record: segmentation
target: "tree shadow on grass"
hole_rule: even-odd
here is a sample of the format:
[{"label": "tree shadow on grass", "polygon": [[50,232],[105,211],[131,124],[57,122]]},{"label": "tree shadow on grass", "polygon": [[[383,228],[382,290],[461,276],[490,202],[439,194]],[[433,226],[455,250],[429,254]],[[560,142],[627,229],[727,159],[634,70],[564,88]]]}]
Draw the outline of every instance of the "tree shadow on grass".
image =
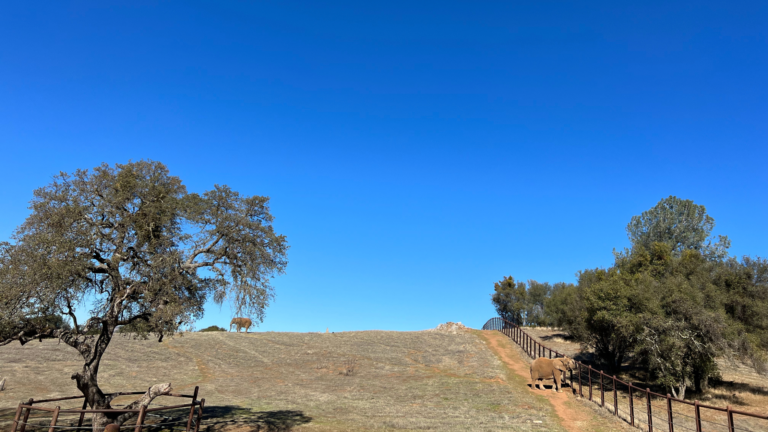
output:
[{"label": "tree shadow on grass", "polygon": [[300,411],[291,410],[257,411],[235,406],[228,405],[224,406],[205,406],[201,430],[208,432],[228,431],[247,432],[276,432],[291,431],[294,427],[310,423],[313,419]]}]

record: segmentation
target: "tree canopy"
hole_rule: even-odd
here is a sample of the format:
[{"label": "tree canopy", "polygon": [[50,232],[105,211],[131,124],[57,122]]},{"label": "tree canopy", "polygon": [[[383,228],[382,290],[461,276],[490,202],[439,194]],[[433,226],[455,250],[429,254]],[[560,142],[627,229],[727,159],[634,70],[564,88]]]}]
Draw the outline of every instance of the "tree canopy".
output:
[{"label": "tree canopy", "polygon": [[[107,408],[111,399],[100,390],[97,379],[100,360],[118,326],[129,326],[140,333],[157,335],[159,340],[202,317],[204,303],[210,299],[219,304],[229,301],[238,315],[251,317],[260,322],[273,294],[271,278],[283,272],[287,264],[287,240],[273,229],[268,197],[242,195],[226,186],[217,185],[203,194],[189,193],[178,177],[172,176],[162,162],[138,161],[56,175],[50,184],[35,191],[30,206],[31,214],[14,233],[11,242],[0,242],[0,346],[15,341],[22,343],[54,336],[79,351],[84,361],[83,369],[72,376],[92,407]],[[53,326],[41,317],[67,315],[74,323],[71,329]],[[77,321],[76,310],[89,307],[89,318],[82,326]],[[150,392],[135,404],[151,402]],[[121,423],[128,418],[120,417],[109,420]],[[94,300],[91,305],[85,303],[85,298]]]},{"label": "tree canopy", "polygon": [[725,236],[719,236],[717,241],[710,237],[711,232],[715,225],[715,220],[706,212],[706,208],[702,205],[698,205],[690,200],[684,200],[674,196],[670,196],[661,200],[652,208],[637,216],[633,216],[626,229],[629,238],[633,246],[640,246],[647,250],[651,249],[653,243],[658,242],[668,244],[675,254],[679,254],[686,250],[696,250],[708,257],[715,259],[724,259],[727,255],[727,250],[730,246],[730,240]]}]

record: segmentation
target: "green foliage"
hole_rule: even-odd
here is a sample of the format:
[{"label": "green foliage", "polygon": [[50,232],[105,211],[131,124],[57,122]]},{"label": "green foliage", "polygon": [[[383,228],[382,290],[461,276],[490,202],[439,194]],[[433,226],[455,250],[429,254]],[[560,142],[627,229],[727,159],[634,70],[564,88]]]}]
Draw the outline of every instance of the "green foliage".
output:
[{"label": "green foliage", "polygon": [[226,329],[221,327],[215,326],[217,325],[213,325],[200,330],[198,331],[201,332],[225,332],[228,330]]},{"label": "green foliage", "polygon": [[570,283],[559,282],[554,284],[549,297],[544,302],[544,310],[551,326],[568,329],[572,336],[583,339],[586,331],[584,326],[585,318],[582,316],[584,312],[583,301],[577,286]]},{"label": "green foliage", "polygon": [[528,325],[541,326],[548,326],[550,323],[550,318],[545,312],[545,301],[549,296],[552,289],[551,285],[548,283],[540,283],[534,280],[529,280],[526,298],[526,320]]},{"label": "green foliage", "polygon": [[494,289],[495,293],[492,296],[492,301],[499,316],[508,321],[522,325],[525,325],[525,315],[527,307],[527,295],[525,283],[521,282],[516,282],[512,276],[509,276],[494,284]]},{"label": "green foliage", "polygon": [[642,247],[649,251],[653,243],[658,242],[668,244],[674,253],[678,254],[685,250],[696,250],[708,257],[716,260],[725,258],[731,241],[725,236],[720,236],[717,242],[708,237],[715,225],[714,219],[706,213],[706,208],[702,205],[696,205],[692,200],[683,200],[673,196],[661,200],[657,205],[638,216],[633,216],[626,228],[629,238],[634,247]]},{"label": "green foliage", "polygon": [[633,244],[631,249],[614,253],[615,261],[609,269],[590,269],[578,272],[578,285],[559,283],[552,286],[529,280],[528,288],[509,277],[495,285],[494,303],[498,312],[515,316],[518,323],[564,327],[577,341],[593,348],[599,362],[614,370],[629,361],[646,369],[649,378],[669,388],[676,397],[684,397],[687,387],[693,386],[699,392],[710,378],[718,376],[716,356],[749,362],[759,373],[768,370],[768,260],[745,257],[740,261],[727,255],[728,239],[723,237],[715,244],[708,237],[714,225],[714,219],[707,215],[705,207],[670,196],[642,215],[633,217],[626,229]]}]

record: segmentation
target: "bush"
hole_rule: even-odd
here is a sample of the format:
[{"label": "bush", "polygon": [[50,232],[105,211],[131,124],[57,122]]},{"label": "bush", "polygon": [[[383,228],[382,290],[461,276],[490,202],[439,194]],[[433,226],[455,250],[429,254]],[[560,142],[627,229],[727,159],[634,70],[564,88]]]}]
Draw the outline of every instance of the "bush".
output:
[{"label": "bush", "polygon": [[199,332],[213,332],[222,331],[226,332],[227,330],[224,328],[214,325],[200,330]]}]

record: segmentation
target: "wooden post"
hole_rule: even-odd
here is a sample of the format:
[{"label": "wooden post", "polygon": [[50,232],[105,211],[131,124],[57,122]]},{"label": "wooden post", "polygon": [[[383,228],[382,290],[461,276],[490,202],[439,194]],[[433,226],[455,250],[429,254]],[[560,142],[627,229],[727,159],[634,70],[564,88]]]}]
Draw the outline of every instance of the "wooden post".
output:
[{"label": "wooden post", "polygon": [[614,411],[614,415],[618,417],[618,405],[617,396],[616,377],[617,376],[613,375],[613,391]]},{"label": "wooden post", "polygon": [[53,413],[52,420],[50,424],[49,431],[47,432],[55,432],[56,426],[56,424],[58,419],[60,408],[59,406],[56,406],[54,411]]},{"label": "wooden post", "polygon": [[589,401],[592,401],[592,383],[591,370],[592,370],[591,366],[588,366],[588,374],[589,394]]},{"label": "wooden post", "polygon": [[570,372],[570,379],[569,384],[572,390],[571,390],[574,395],[576,391],[574,386],[573,385],[573,369],[571,369]]},{"label": "wooden post", "polygon": [[729,404],[727,407],[728,429],[729,432],[735,432],[735,430],[733,418],[733,412],[731,411],[731,407]]},{"label": "wooden post", "polygon": [[195,404],[199,389],[199,386],[196,386],[193,393],[192,402],[190,409],[188,421],[186,429],[186,432],[190,432],[191,426],[193,420]]},{"label": "wooden post", "polygon": [[695,400],[694,404],[694,408],[695,422],[696,432],[702,432],[701,425],[700,411],[699,402],[698,400]]},{"label": "wooden post", "polygon": [[135,429],[135,432],[141,432],[143,428],[143,425],[146,414],[146,409],[147,409],[146,405],[141,405],[138,416]]},{"label": "wooden post", "polygon": [[648,422],[649,432],[653,432],[653,426],[652,409],[651,398],[650,389],[646,387],[646,396],[647,408]]},{"label": "wooden post", "polygon": [[199,407],[198,408],[198,412],[197,421],[195,427],[194,432],[198,432],[202,420],[202,416],[203,410],[205,403],[205,399],[203,398],[200,403]]},{"label": "wooden post", "polygon": [[633,399],[632,386],[630,382],[628,386],[629,394],[629,402],[630,420],[630,424],[635,427],[634,416],[634,406]]},{"label": "wooden post", "polygon": [[29,406],[24,413],[21,427],[18,432],[25,432],[26,428],[26,425],[30,415],[31,409],[31,407],[34,402],[33,398],[29,398],[27,405]]},{"label": "wooden post", "polygon": [[670,432],[674,432],[673,412],[672,407],[672,400],[670,394],[667,394],[667,405],[668,427],[668,431]]},{"label": "wooden post", "polygon": [[[76,430],[79,430],[82,426],[84,420],[85,414],[85,412],[81,412],[79,418],[77,428]],[[88,408],[88,403],[86,398],[84,398],[83,407],[82,405],[82,410],[86,410],[87,406]]]},{"label": "wooden post", "polygon": [[13,427],[12,432],[16,432],[20,417],[21,417],[22,408],[22,403],[19,403],[18,407],[17,408],[13,422]]}]

